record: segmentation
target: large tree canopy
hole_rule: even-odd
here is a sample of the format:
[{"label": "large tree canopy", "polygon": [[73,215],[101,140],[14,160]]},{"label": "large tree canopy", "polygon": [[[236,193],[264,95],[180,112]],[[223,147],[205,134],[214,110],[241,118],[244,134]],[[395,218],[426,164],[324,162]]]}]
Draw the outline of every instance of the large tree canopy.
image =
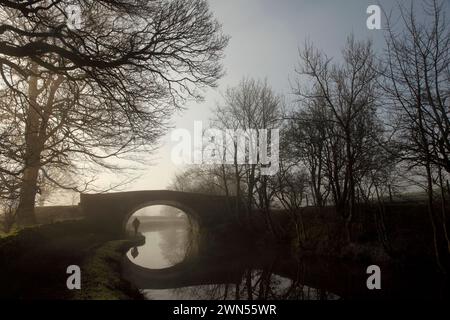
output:
[{"label": "large tree canopy", "polygon": [[[201,87],[214,86],[222,74],[221,60],[228,38],[222,34],[221,26],[213,17],[205,0],[167,0],[155,1],[111,0],[90,1],[74,0],[38,0],[34,1],[0,1],[0,74],[1,78],[0,97],[0,110],[2,143],[0,155],[2,159],[0,175],[3,181],[8,182],[8,191],[20,188],[19,216],[32,216],[39,178],[43,175],[55,184],[60,184],[48,173],[71,166],[77,160],[88,160],[106,166],[105,159],[147,146],[152,146],[163,133],[170,115],[189,98],[201,98]],[[79,23],[75,29],[70,23],[72,8],[77,8]]]},{"label": "large tree canopy", "polygon": [[[205,0],[142,1],[116,0],[89,1],[83,0],[36,0],[34,1],[2,1],[0,33],[0,66],[4,69],[13,69],[21,75],[29,75],[32,71],[20,65],[20,58],[28,58],[43,68],[54,73],[64,73],[67,77],[76,79],[86,77],[95,78],[100,85],[111,87],[117,86],[118,93],[126,93],[139,83],[144,91],[164,90],[176,96],[180,96],[178,89],[183,89],[192,94],[190,84],[213,85],[220,76],[222,51],[227,43],[227,38],[222,35],[220,24],[215,20],[210,12]],[[67,21],[71,18],[66,10],[74,6],[79,6],[81,14],[81,25],[79,29],[69,28]],[[138,81],[129,75],[139,77]]]}]

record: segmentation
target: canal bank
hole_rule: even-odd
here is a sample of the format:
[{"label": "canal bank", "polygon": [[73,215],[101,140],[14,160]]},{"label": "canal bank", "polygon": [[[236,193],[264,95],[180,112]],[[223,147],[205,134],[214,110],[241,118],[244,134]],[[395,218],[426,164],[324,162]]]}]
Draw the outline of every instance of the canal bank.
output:
[{"label": "canal bank", "polygon": [[[166,244],[160,253],[149,257],[154,263],[155,257],[168,257],[166,274],[155,276],[155,271],[139,270],[137,276],[133,265],[134,278],[145,284],[141,286],[123,279],[123,260],[135,247],[143,256],[153,252],[141,246],[146,242],[142,237],[125,240],[115,239],[99,232],[84,220],[50,224],[25,229],[0,239],[0,298],[37,299],[139,299],[148,298],[153,299],[173,297],[172,291],[187,298],[217,298],[211,295],[211,287],[219,299],[244,298],[251,294],[262,299],[310,299],[317,295],[327,299],[342,298],[354,299],[363,298],[400,298],[411,295],[417,288],[422,293],[437,291],[442,296],[438,278],[434,274],[434,266],[430,248],[430,234],[425,227],[426,219],[422,219],[422,208],[405,206],[387,210],[386,225],[394,255],[387,254],[380,241],[374,222],[373,212],[367,211],[361,216],[356,216],[352,226],[352,242],[346,243],[342,232],[343,224],[332,208],[306,208],[300,212],[305,232],[298,238],[293,224],[286,212],[273,212],[276,229],[283,237],[276,239],[270,233],[261,219],[249,228],[235,228],[225,225],[219,225],[198,237],[198,243],[186,249],[172,251],[170,245],[181,245],[187,242],[182,236],[178,242],[173,242],[174,236],[169,229],[163,228],[159,236]],[[383,273],[383,293],[378,296],[373,294],[367,295],[365,283],[367,276],[365,270],[370,263],[380,265]],[[82,271],[82,290],[69,291],[66,286],[68,265],[79,265]],[[401,214],[407,211],[409,219],[405,221]],[[151,245],[158,244],[159,240],[147,242]],[[181,253],[180,257],[173,256],[173,252]],[[421,262],[421,267],[416,269],[416,262]],[[150,292],[145,286],[152,287]]]},{"label": "canal bank", "polygon": [[[100,300],[105,299],[111,300],[120,299],[142,299],[140,292],[121,277],[121,262],[126,251],[131,247],[141,244],[144,239],[138,238],[123,240],[114,240],[104,235],[95,233],[85,221],[76,221],[72,222],[63,222],[27,228],[13,234],[0,239],[0,284],[1,282],[0,298],[17,299],[96,299]],[[69,290],[65,284],[69,275],[66,268],[71,265],[79,265],[81,270],[81,290]]]}]

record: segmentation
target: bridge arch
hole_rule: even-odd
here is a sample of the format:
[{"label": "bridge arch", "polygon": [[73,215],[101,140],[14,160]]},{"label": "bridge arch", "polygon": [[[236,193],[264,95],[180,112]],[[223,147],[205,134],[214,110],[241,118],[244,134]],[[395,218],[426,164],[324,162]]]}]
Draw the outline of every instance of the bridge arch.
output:
[{"label": "bridge arch", "polygon": [[219,196],[164,190],[153,190],[151,191],[139,191],[97,194],[81,194],[80,199],[80,207],[85,217],[91,221],[95,228],[102,232],[107,232],[119,237],[123,237],[125,233],[124,225],[130,216],[140,208],[153,204],[170,205],[183,211],[194,218],[199,228],[210,228],[225,224],[233,224],[237,223],[235,214],[230,211],[230,204],[236,201],[232,198],[228,198],[223,196]]},{"label": "bridge arch", "polygon": [[197,214],[194,209],[182,203],[175,200],[152,200],[144,202],[138,204],[129,211],[125,216],[122,222],[122,226],[123,230],[125,230],[127,223],[132,216],[138,211],[144,208],[154,206],[158,206],[160,205],[172,207],[181,210],[187,216],[193,219],[189,220],[196,225],[199,218],[198,212]]}]

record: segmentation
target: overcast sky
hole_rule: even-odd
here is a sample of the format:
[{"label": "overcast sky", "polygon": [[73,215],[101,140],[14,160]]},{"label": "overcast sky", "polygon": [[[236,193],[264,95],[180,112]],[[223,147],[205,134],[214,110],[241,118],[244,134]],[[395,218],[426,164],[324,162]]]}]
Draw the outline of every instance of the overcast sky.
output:
[{"label": "overcast sky", "polygon": [[[266,78],[275,90],[286,95],[289,100],[290,89],[289,80],[294,77],[294,69],[298,61],[298,49],[308,39],[330,56],[338,56],[349,34],[354,33],[357,39],[372,39],[376,48],[380,50],[384,43],[382,30],[370,30],[365,26],[368,16],[366,12],[368,5],[379,4],[388,12],[392,6],[392,1],[343,0],[339,1],[331,0],[210,0],[211,10],[223,26],[224,33],[232,37],[225,52],[226,56],[223,62],[226,74],[220,81],[217,89],[206,91],[204,103],[189,103],[182,113],[174,115],[171,123],[177,128],[183,128],[193,131],[193,122],[199,120],[207,123],[211,116],[210,110],[221,100],[221,93],[228,87],[237,85],[243,77]],[[170,133],[161,140],[162,147],[153,155],[153,161],[149,162],[138,179],[124,189],[129,190],[142,190],[165,189],[171,181],[175,173],[183,168],[173,165],[170,154],[175,143],[170,141]],[[104,175],[103,180],[107,180],[109,176]]]},{"label": "overcast sky", "polygon": [[[211,10],[222,24],[224,33],[232,37],[225,53],[226,57],[223,63],[227,74],[221,80],[217,89],[208,91],[203,103],[190,103],[182,114],[174,116],[173,122],[177,128],[185,128],[192,131],[194,121],[201,120],[206,124],[211,116],[210,110],[221,100],[221,94],[227,87],[236,85],[243,77],[266,78],[275,90],[288,95],[290,91],[289,78],[294,77],[293,71],[298,61],[298,49],[308,38],[330,55],[338,55],[348,35],[353,32],[359,38],[371,38],[382,43],[382,31],[369,31],[366,27],[366,8],[375,1],[348,0],[344,1],[304,0],[210,0]],[[176,143],[170,141],[170,134],[163,139],[163,146],[154,156],[154,165],[138,180],[129,187],[134,190],[145,189],[164,189],[170,182],[176,171],[182,169],[173,164],[170,157],[171,149]]]}]

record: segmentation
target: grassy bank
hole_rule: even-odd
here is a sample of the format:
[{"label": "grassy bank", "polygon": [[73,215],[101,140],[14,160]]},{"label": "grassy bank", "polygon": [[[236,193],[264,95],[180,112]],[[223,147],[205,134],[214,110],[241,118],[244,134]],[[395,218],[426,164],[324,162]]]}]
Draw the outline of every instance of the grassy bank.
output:
[{"label": "grassy bank", "polygon": [[0,229],[0,241],[3,237],[4,238],[11,236],[17,235],[17,234],[19,231],[19,229],[15,228],[13,229],[9,230],[11,231],[6,232]]},{"label": "grassy bank", "polygon": [[84,272],[82,286],[82,290],[74,291],[73,298],[77,300],[116,300],[139,299],[144,299],[139,291],[121,277],[121,261],[125,252],[130,248],[130,240],[119,240],[117,241],[110,241],[100,246],[95,250],[85,260],[81,268]]},{"label": "grassy bank", "polygon": [[[122,279],[120,273],[120,265],[123,253],[138,240],[130,240],[114,241],[105,235],[95,233],[85,221],[77,221],[75,222],[64,222],[27,228],[11,235],[7,235],[0,240],[0,298],[27,299],[135,299],[141,297],[139,291]],[[68,290],[66,286],[67,275],[66,270],[69,265],[78,265],[81,269],[81,290]]]}]

